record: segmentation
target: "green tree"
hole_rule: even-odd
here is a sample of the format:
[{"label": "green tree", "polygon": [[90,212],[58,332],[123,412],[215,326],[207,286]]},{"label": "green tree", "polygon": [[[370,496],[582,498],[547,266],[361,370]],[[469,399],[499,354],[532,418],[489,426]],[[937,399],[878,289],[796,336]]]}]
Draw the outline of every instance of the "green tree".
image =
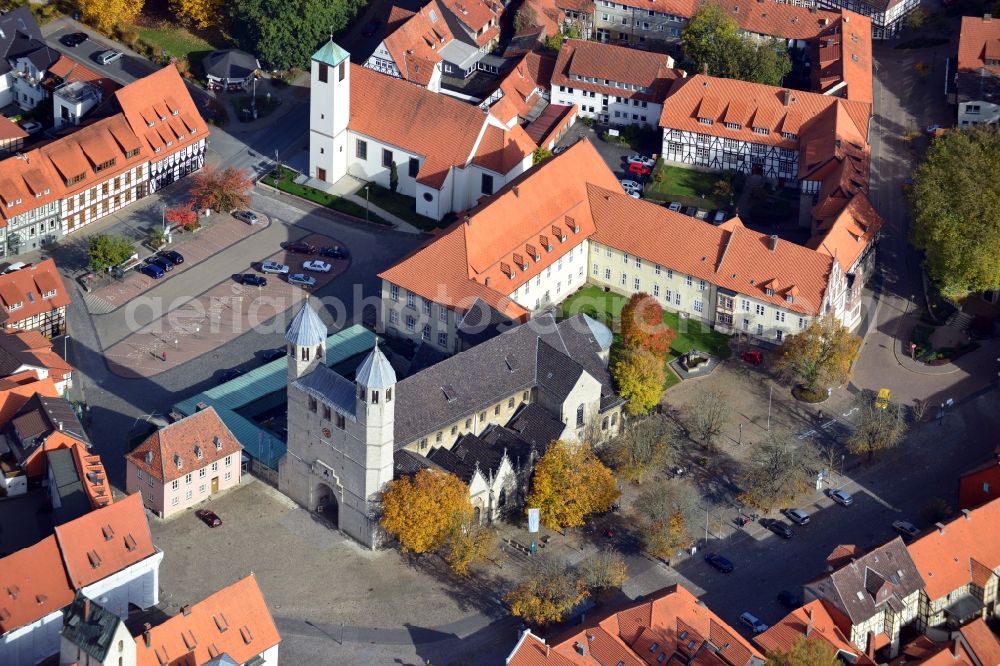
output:
[{"label": "green tree", "polygon": [[380,523],[383,528],[398,539],[402,550],[421,554],[444,545],[450,536],[463,525],[469,522],[473,513],[468,488],[456,475],[437,470],[423,469],[412,476],[402,476],[390,482],[382,495],[382,515]]},{"label": "green tree", "polygon": [[228,12],[230,28],[240,47],[255,54],[272,68],[285,70],[294,67],[307,67],[311,56],[324,41],[328,40],[331,31],[335,32],[346,26],[355,16],[358,10],[364,3],[360,0],[234,0],[226,4]]},{"label": "green tree", "polygon": [[646,349],[634,348],[624,348],[621,357],[612,365],[612,374],[618,387],[619,394],[628,401],[626,411],[630,414],[641,414],[650,411],[663,397],[665,377],[664,360]]},{"label": "green tree", "polygon": [[931,277],[946,297],[957,298],[967,293],[994,289],[1000,282],[1000,180],[995,175],[1000,172],[1000,131],[995,127],[985,126],[951,130],[933,141],[923,161],[916,171],[910,194],[913,217],[910,239],[915,246],[924,251],[924,265]]},{"label": "green tree", "polygon": [[532,155],[533,161],[533,165],[536,165],[553,156],[552,151],[544,147],[540,146],[534,150]]},{"label": "green tree", "polygon": [[787,337],[780,348],[775,369],[788,379],[800,383],[803,388],[812,393],[843,383],[849,378],[850,370],[860,348],[861,339],[852,334],[831,315],[813,320],[801,333]]},{"label": "green tree", "polygon": [[748,506],[768,512],[776,506],[793,502],[797,496],[813,487],[814,480],[822,465],[816,452],[812,447],[806,445],[797,447],[793,441],[772,440],[757,445],[743,468],[739,481],[742,491],[739,499]]},{"label": "green tree", "polygon": [[155,226],[150,229],[149,238],[149,244],[158,249],[166,243],[166,233],[162,226]]},{"label": "green tree", "polygon": [[904,409],[897,403],[892,403],[882,406],[876,404],[874,394],[870,391],[863,391],[858,401],[859,416],[856,426],[847,443],[848,449],[855,454],[866,454],[870,460],[876,452],[890,449],[899,444],[907,431],[907,427]]},{"label": "green tree", "polygon": [[545,625],[560,621],[574,607],[587,597],[586,585],[576,571],[564,561],[538,558],[532,560],[526,579],[504,597],[510,608],[512,614],[523,619],[532,624]]},{"label": "green tree", "polygon": [[772,85],[780,85],[782,80],[791,70],[791,62],[786,49],[776,40],[770,39],[760,40],[742,33],[739,25],[721,4],[712,2],[703,6],[689,21],[682,34],[682,48],[687,59],[692,62],[697,73],[701,73],[707,68],[708,74],[725,78],[732,78]]},{"label": "green tree", "polygon": [[548,50],[556,52],[560,50],[565,38],[560,32],[545,38],[544,46]]},{"label": "green tree", "polygon": [[565,526],[580,526],[588,514],[607,510],[619,494],[612,473],[594,454],[589,444],[558,441],[552,444],[536,464],[532,481],[532,491],[527,500],[527,506],[539,509],[542,523],[555,530]]},{"label": "green tree", "polygon": [[920,28],[924,25],[927,15],[924,9],[918,6],[905,16],[904,23],[905,27],[911,30],[916,30]]},{"label": "green tree", "polygon": [[390,189],[392,192],[396,192],[399,182],[397,166],[395,161],[392,161],[390,165],[389,181],[390,185]]},{"label": "green tree", "polygon": [[836,651],[827,643],[814,637],[810,638],[799,636],[791,648],[787,652],[775,651],[767,651],[767,666],[841,666],[842,662],[837,657]]},{"label": "green tree", "polygon": [[131,257],[135,252],[133,245],[125,238],[115,235],[100,234],[90,237],[88,245],[88,255],[90,268],[95,271],[103,271],[122,263]]},{"label": "green tree", "polygon": [[638,517],[639,531],[646,551],[658,557],[670,557],[678,550],[688,548],[693,542],[699,511],[697,495],[690,486],[677,484],[659,480],[636,498],[633,508]]}]

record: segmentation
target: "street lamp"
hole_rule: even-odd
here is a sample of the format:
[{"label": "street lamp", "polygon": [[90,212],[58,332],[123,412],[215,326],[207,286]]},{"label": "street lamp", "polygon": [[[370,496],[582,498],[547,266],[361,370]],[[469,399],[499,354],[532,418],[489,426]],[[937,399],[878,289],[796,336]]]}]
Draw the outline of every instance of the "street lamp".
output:
[{"label": "street lamp", "polygon": [[370,185],[365,185],[366,203],[366,217],[365,219],[367,223],[369,220],[369,189]]}]

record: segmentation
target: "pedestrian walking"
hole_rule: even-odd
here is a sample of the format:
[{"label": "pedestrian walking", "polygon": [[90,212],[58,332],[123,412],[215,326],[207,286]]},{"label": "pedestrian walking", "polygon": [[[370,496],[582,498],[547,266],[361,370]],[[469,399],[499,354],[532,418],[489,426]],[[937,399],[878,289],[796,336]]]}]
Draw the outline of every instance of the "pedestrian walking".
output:
[{"label": "pedestrian walking", "polygon": [[164,352],[162,352],[162,361],[165,362],[167,361],[167,354],[164,350]]}]

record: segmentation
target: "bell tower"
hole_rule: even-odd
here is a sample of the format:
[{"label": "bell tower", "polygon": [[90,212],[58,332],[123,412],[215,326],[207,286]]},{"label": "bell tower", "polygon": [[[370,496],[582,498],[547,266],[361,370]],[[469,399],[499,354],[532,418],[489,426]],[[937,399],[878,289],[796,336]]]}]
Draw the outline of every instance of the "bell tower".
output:
[{"label": "bell tower", "polygon": [[351,65],[348,52],[336,44],[331,39],[313,55],[311,64],[309,176],[328,183],[335,183],[347,173],[348,159],[348,124],[350,116],[350,87]]},{"label": "bell tower", "polygon": [[324,362],[325,345],[327,334],[327,329],[307,299],[286,330],[285,338],[287,343],[288,385],[301,377],[318,364]]},{"label": "bell tower", "polygon": [[393,368],[379,346],[376,338],[375,347],[358,368],[355,379],[356,388],[355,407],[358,423],[364,440],[365,482],[365,497],[368,501],[386,485],[393,477],[395,387],[397,380]]}]

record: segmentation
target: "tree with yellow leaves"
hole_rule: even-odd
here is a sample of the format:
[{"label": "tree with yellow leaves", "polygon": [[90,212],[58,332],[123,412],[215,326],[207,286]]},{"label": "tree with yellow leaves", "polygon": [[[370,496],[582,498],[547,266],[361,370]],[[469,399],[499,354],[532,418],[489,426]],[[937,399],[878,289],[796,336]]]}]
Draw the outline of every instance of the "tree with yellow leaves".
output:
[{"label": "tree with yellow leaves", "polygon": [[630,414],[640,414],[648,412],[659,402],[663,395],[665,378],[664,360],[648,350],[640,347],[627,347],[612,367],[612,374],[618,387],[619,394],[628,401],[626,411]]},{"label": "tree with yellow leaves", "polygon": [[382,517],[380,523],[385,530],[397,538],[403,551],[421,554],[443,545],[454,531],[471,519],[472,511],[468,487],[455,475],[438,470],[423,469],[412,476],[404,476],[390,482],[382,495]]},{"label": "tree with yellow leaves", "polygon": [[861,339],[852,333],[831,315],[813,320],[802,332],[785,338],[775,364],[775,369],[788,379],[798,382],[809,400],[825,398],[827,388],[846,382],[850,375],[851,368],[860,348]]},{"label": "tree with yellow leaves", "polygon": [[183,21],[199,28],[205,28],[223,19],[221,12],[222,4],[221,0],[171,0],[170,7]]},{"label": "tree with yellow leaves", "polygon": [[553,443],[536,464],[532,484],[532,491],[528,499],[528,507],[539,509],[541,521],[548,527],[556,529],[566,526],[578,526],[583,524],[585,516],[591,513],[606,511],[619,495],[612,472],[595,456],[589,444],[558,441]]},{"label": "tree with yellow leaves", "polygon": [[776,666],[838,666],[842,663],[837,657],[836,651],[827,643],[821,639],[799,636],[792,647],[787,652],[773,651],[768,651],[768,664]]},{"label": "tree with yellow leaves", "polygon": [[463,528],[455,531],[451,537],[445,558],[454,573],[467,577],[472,563],[489,559],[496,553],[498,542],[497,530],[477,525],[468,525]]},{"label": "tree with yellow leaves", "polygon": [[560,621],[564,618],[565,614],[586,598],[587,593],[584,581],[578,575],[566,562],[536,557],[532,562],[527,578],[506,595],[505,600],[509,605],[512,614],[536,625],[544,625]]},{"label": "tree with yellow leaves", "polygon": [[110,32],[113,28],[123,26],[130,26],[140,14],[144,4],[144,0],[78,0],[77,6],[82,16],[83,21],[95,27],[104,32]]}]

